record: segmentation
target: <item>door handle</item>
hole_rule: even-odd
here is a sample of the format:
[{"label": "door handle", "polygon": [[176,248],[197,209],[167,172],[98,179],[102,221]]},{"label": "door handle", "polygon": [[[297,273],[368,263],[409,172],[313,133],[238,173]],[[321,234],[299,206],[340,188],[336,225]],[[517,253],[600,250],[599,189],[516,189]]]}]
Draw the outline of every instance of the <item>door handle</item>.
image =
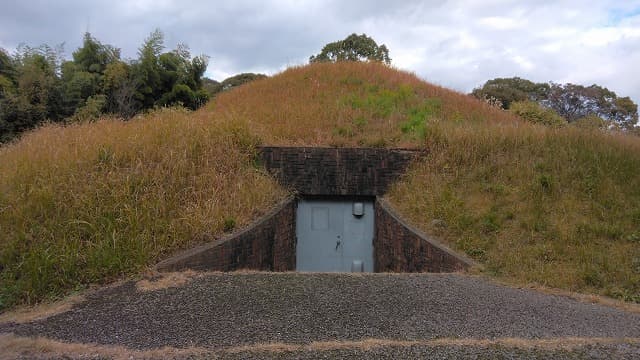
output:
[{"label": "door handle", "polygon": [[341,244],[341,241],[339,240],[337,240],[335,250],[336,252]]}]

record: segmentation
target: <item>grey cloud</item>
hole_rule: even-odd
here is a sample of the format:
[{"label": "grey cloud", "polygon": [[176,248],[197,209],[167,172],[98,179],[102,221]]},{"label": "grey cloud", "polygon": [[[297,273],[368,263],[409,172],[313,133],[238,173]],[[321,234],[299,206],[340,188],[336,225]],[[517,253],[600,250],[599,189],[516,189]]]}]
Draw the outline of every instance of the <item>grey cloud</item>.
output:
[{"label": "grey cloud", "polygon": [[68,55],[80,44],[83,32],[88,28],[100,41],[121,47],[125,56],[135,58],[137,49],[148,34],[157,27],[165,32],[167,47],[172,48],[178,42],[187,43],[194,54],[206,54],[212,57],[209,73],[221,76],[247,71],[278,71],[285,66],[304,62],[329,42],[341,39],[351,33],[366,33],[389,47],[394,64],[444,86],[467,91],[489,79],[500,76],[519,76],[536,81],[568,81],[603,84],[623,95],[631,95],[635,102],[640,102],[640,87],[635,64],[640,56],[640,37],[634,36],[622,37],[608,46],[589,48],[578,43],[580,34],[591,29],[606,26],[640,29],[640,0],[625,1],[623,7],[617,1],[487,0],[440,0],[395,2],[384,0],[327,0],[306,2],[289,0],[251,1],[172,1],[168,0],[104,1],[0,1],[0,37],[0,46],[15,47],[19,42],[56,44],[65,41]]}]

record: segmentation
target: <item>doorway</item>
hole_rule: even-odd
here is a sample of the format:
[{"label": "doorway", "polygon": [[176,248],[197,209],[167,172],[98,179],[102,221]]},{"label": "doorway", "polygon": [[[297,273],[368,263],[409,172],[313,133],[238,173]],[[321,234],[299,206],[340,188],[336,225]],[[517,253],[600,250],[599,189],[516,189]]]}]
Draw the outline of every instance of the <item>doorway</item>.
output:
[{"label": "doorway", "polygon": [[329,199],[299,199],[296,217],[296,234],[297,238],[296,255],[296,270],[314,272],[373,272],[373,257],[374,215],[373,199],[350,199],[333,198]]}]

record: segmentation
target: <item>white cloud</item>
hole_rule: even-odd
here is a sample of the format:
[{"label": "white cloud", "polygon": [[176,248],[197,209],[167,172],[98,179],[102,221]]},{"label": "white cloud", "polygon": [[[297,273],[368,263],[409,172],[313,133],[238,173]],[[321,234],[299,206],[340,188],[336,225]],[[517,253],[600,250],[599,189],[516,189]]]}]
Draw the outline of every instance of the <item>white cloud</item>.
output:
[{"label": "white cloud", "polygon": [[479,24],[486,27],[495,29],[500,30],[507,30],[514,29],[525,25],[517,19],[512,18],[495,16],[487,17],[479,19]]},{"label": "white cloud", "polygon": [[219,80],[240,72],[277,72],[288,66],[306,62],[309,56],[318,52],[324,44],[341,39],[352,33],[366,33],[389,47],[394,65],[416,73],[430,81],[462,91],[468,91],[495,77],[518,76],[536,81],[574,82],[586,84],[597,83],[608,87],[623,96],[630,95],[636,103],[640,103],[640,74],[637,69],[640,61],[640,0],[523,0],[438,0],[393,2],[385,0],[333,0],[299,1],[292,0],[184,1],[115,0],[87,1],[0,0],[0,45],[13,49],[19,42],[57,44],[65,41],[68,55],[80,44],[83,30],[89,29],[100,41],[122,47],[125,57],[135,57],[137,48],[153,29],[160,28],[166,33],[166,46],[173,47],[178,42],[187,42],[194,54],[207,54],[213,57],[207,74]]}]

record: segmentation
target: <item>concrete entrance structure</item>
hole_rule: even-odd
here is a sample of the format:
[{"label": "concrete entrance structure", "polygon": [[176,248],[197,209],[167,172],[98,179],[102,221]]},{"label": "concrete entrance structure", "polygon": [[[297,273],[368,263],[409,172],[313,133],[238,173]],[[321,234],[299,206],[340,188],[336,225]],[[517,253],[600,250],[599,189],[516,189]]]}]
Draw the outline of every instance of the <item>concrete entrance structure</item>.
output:
[{"label": "concrete entrance structure", "polygon": [[[452,272],[466,269],[474,264],[472,260],[456,253],[404,222],[382,198],[388,187],[402,175],[413,159],[420,156],[421,152],[403,149],[354,148],[263,147],[258,152],[257,161],[284,186],[292,189],[295,194],[249,227],[226,237],[212,240],[198,248],[192,249],[155,266],[159,271],[174,271],[186,269],[225,271],[244,269],[279,271],[344,271],[359,270],[357,261],[363,259],[362,270],[378,272]],[[348,248],[351,244],[337,239],[352,230],[349,226],[331,226],[330,220],[333,212],[342,213],[343,221],[353,215],[353,199],[368,199],[368,204],[363,206],[365,214],[372,214],[373,235],[370,248],[368,238],[352,250]],[[304,210],[310,200],[346,202],[332,211],[317,210],[317,220],[328,219],[326,238],[318,235],[319,243],[308,247],[308,241],[296,230],[301,217],[297,214],[312,210]],[[302,220],[300,225],[310,229],[313,224],[309,214],[306,220]],[[328,267],[321,267],[312,256],[319,256],[318,263],[326,262]],[[368,256],[372,249],[372,261]]]}]

